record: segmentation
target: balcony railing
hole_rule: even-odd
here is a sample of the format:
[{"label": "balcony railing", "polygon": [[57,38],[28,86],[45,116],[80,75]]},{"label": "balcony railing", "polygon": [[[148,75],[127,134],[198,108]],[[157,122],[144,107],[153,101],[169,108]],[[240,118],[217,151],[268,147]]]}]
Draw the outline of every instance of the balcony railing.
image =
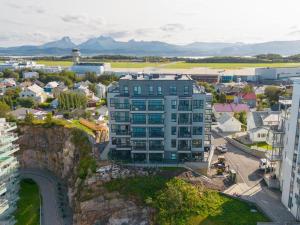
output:
[{"label": "balcony railing", "polygon": [[121,144],[117,143],[116,146],[118,148],[131,148],[131,145],[129,144]]},{"label": "balcony railing", "polygon": [[146,145],[136,146],[138,145],[134,146],[133,145],[132,149],[138,151],[146,151],[147,148]]},{"label": "balcony railing", "polygon": [[163,111],[164,109],[164,105],[148,105],[148,111]]},{"label": "balcony railing", "polygon": [[132,132],[132,137],[136,137],[141,138],[146,137],[146,132]]},{"label": "balcony railing", "polygon": [[163,138],[164,136],[164,132],[150,132],[149,135],[149,137],[153,138],[157,137],[158,138]]},{"label": "balcony railing", "polygon": [[146,105],[132,105],[131,108],[132,111],[146,111]]},{"label": "balcony railing", "polygon": [[164,124],[164,119],[148,119],[148,124]]},{"label": "balcony railing", "polygon": [[191,133],[189,132],[179,132],[178,137],[179,138],[190,138],[191,137]]},{"label": "balcony railing", "polygon": [[4,135],[0,137],[0,143],[3,144],[7,143],[12,142],[18,139],[18,136],[15,134],[6,134],[8,135]]},{"label": "balcony railing", "polygon": [[179,144],[178,149],[178,151],[191,151],[191,146],[180,146]]},{"label": "balcony railing", "polygon": [[146,118],[144,119],[133,119],[131,120],[132,124],[146,124]]},{"label": "balcony railing", "polygon": [[117,130],[115,131],[116,135],[130,135],[130,131],[126,130]]},{"label": "balcony railing", "polygon": [[180,119],[179,117],[178,122],[178,124],[191,124],[191,120],[189,119]]},{"label": "balcony railing", "polygon": [[130,120],[130,118],[128,117],[116,117],[113,119],[117,122],[129,122]]},{"label": "balcony railing", "polygon": [[130,105],[127,103],[116,103],[114,104],[115,108],[116,109],[130,109]]},{"label": "balcony railing", "polygon": [[178,111],[191,111],[191,106],[179,105],[178,107]]},{"label": "balcony railing", "polygon": [[164,146],[162,145],[149,145],[149,151],[160,151],[164,150]]}]

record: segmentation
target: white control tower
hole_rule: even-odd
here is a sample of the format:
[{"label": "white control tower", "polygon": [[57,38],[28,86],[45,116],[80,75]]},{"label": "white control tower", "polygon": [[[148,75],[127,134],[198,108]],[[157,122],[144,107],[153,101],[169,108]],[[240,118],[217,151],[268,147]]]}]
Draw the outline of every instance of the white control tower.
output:
[{"label": "white control tower", "polygon": [[73,61],[74,65],[78,64],[80,61],[80,50],[75,48],[73,49],[72,50]]}]

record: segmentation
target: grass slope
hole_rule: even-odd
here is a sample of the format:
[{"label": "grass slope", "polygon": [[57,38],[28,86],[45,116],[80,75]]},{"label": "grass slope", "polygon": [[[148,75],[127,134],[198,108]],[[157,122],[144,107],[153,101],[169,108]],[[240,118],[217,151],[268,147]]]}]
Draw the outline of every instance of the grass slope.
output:
[{"label": "grass slope", "polygon": [[47,66],[59,66],[68,67],[74,64],[72,63],[74,62],[68,61],[62,61],[64,60],[59,61],[43,60],[38,60],[37,63],[39,64],[43,64]]},{"label": "grass slope", "polygon": [[255,207],[243,202],[223,195],[215,191],[204,189],[200,191],[195,187],[188,183],[174,179],[170,179],[162,176],[156,175],[157,176],[139,177],[112,180],[104,185],[110,191],[117,191],[126,196],[127,197],[132,197],[157,209],[156,219],[159,225],[244,225],[255,225],[259,221],[264,222],[269,220],[259,211],[255,212],[251,212],[251,209],[255,209]]},{"label": "grass slope", "polygon": [[40,215],[40,198],[38,185],[33,181],[29,179],[25,179],[20,182],[20,189],[19,194],[20,198],[18,201],[17,205],[17,209],[15,213],[15,217],[17,221],[16,225],[39,225]]}]

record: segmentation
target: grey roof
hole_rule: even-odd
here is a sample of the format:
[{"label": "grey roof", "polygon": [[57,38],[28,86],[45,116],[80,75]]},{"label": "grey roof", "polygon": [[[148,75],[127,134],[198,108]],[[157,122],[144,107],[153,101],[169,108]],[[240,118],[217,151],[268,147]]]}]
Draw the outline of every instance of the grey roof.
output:
[{"label": "grey roof", "polygon": [[253,111],[255,112],[250,112],[252,116],[252,117],[255,127],[260,127],[264,126],[263,123],[263,119],[265,118],[271,114],[280,114],[280,112],[272,111]]}]

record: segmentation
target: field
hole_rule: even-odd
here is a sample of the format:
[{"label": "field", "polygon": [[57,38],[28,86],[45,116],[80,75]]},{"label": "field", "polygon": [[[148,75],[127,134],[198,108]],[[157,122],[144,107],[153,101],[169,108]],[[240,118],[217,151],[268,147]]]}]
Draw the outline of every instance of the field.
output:
[{"label": "field", "polygon": [[[269,220],[253,206],[249,205],[249,204],[223,195],[215,191],[209,190],[205,190],[202,192],[198,192],[191,184],[178,182],[180,183],[176,185],[177,181],[162,176],[156,175],[157,176],[143,177],[139,177],[124,179],[119,179],[106,183],[105,186],[109,191],[117,191],[124,195],[128,198],[132,197],[157,209],[158,216],[156,216],[160,221],[160,225],[227,225],[255,225],[259,222],[265,222]],[[196,213],[189,213],[196,205],[200,206]],[[175,216],[173,222],[167,221],[171,216]],[[161,220],[163,215],[166,220]],[[180,218],[186,218],[181,221]],[[169,189],[165,189],[168,185]],[[176,208],[180,210],[175,210]]]},{"label": "field", "polygon": [[19,193],[20,199],[18,200],[16,214],[15,212],[15,217],[17,221],[16,225],[39,225],[40,223],[40,200],[39,189],[36,183],[33,181],[29,179],[25,179],[20,182],[20,189]]},{"label": "field", "polygon": [[43,60],[38,60],[37,63],[39,64],[43,64],[47,66],[57,66],[68,67],[72,65],[74,63],[70,61],[59,61]]}]

